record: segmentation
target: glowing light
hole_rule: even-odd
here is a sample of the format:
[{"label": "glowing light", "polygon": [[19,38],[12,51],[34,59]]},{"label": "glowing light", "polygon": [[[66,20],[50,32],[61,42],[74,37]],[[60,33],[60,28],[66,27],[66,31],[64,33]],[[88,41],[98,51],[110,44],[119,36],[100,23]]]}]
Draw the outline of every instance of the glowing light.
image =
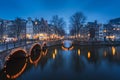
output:
[{"label": "glowing light", "polygon": [[112,53],[114,57],[116,51],[114,46],[113,48],[112,46]]},{"label": "glowing light", "polygon": [[47,54],[48,50],[47,48],[45,52],[43,50],[42,53],[43,51],[43,56],[45,56]]},{"label": "glowing light", "polygon": [[10,75],[7,74],[7,78],[10,78]]},{"label": "glowing light", "polygon": [[52,57],[54,60],[57,54],[57,49],[55,49],[52,55]]},{"label": "glowing light", "polygon": [[3,67],[6,68],[6,65]]},{"label": "glowing light", "polygon": [[78,49],[78,54],[80,57],[80,49]]},{"label": "glowing light", "polygon": [[109,38],[114,39],[115,38],[114,34],[113,36],[106,36],[106,38]]},{"label": "glowing light", "polygon": [[40,40],[47,40],[48,39],[48,35],[45,33],[40,33],[39,35],[38,33],[39,39]]},{"label": "glowing light", "polygon": [[104,56],[108,55],[107,54],[105,50],[104,52]]},{"label": "glowing light", "polygon": [[117,30],[120,30],[118,27]]},{"label": "glowing light", "polygon": [[62,49],[66,51],[69,49],[62,46]]},{"label": "glowing light", "polygon": [[92,57],[91,56],[90,52],[88,52],[88,58]]},{"label": "glowing light", "polygon": [[68,49],[71,50],[74,48],[74,47],[73,46]]},{"label": "glowing light", "polygon": [[87,35],[90,36],[90,34]]},{"label": "glowing light", "polygon": [[105,29],[103,32],[107,32]]},{"label": "glowing light", "polygon": [[71,50],[75,47],[73,46],[69,47],[71,48],[66,48],[63,46],[62,45],[62,49],[66,51],[69,50]]},{"label": "glowing light", "polygon": [[29,57],[30,62],[31,64],[35,64],[36,65],[41,58],[41,55],[38,57],[39,58],[34,61],[30,58],[32,57]]},{"label": "glowing light", "polygon": [[39,23],[35,22],[35,26],[36,25]]},{"label": "glowing light", "polygon": [[3,38],[6,39],[8,35],[4,35]]},{"label": "glowing light", "polygon": [[33,37],[34,39],[38,39],[39,38],[39,34],[35,34]]},{"label": "glowing light", "polygon": [[112,29],[115,30],[115,28]]},{"label": "glowing light", "polygon": [[13,49],[9,55],[7,56],[5,60],[7,61],[11,58],[9,57],[14,54],[18,51],[22,51],[23,53],[24,55],[25,53],[26,58],[28,56],[27,51],[21,48],[16,48],[18,49]]},{"label": "glowing light", "polygon": [[57,54],[57,49],[55,49],[55,54]]},{"label": "glowing light", "polygon": [[52,57],[54,60],[55,58],[55,54],[53,52]]},{"label": "glowing light", "polygon": [[45,42],[44,41],[41,47],[43,48],[45,44],[48,44]]},{"label": "glowing light", "polygon": [[30,34],[26,34],[27,39],[28,38],[31,38],[31,35]]}]

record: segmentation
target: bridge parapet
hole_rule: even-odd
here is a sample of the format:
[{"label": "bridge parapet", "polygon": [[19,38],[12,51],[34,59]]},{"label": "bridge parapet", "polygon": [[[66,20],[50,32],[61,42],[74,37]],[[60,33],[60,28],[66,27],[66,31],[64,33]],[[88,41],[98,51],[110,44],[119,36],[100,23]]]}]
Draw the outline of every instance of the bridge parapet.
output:
[{"label": "bridge parapet", "polygon": [[60,40],[55,40],[53,41],[41,41],[37,42],[39,41],[36,42],[25,44],[18,46],[16,46],[12,48],[8,48],[8,49],[1,52],[0,53],[0,69],[3,69],[4,65],[6,61],[6,57],[7,59],[9,55],[13,53],[11,52],[17,51],[19,49],[25,50],[28,55],[30,55],[30,51],[32,50],[29,50],[33,48],[33,45],[34,47],[37,43],[38,44],[41,46],[41,50],[44,46],[45,43],[47,47],[53,46],[56,45],[60,45],[62,41]]},{"label": "bridge parapet", "polygon": [[33,44],[36,44],[34,43],[29,43],[31,44],[24,45],[17,47],[12,48],[4,51],[0,52],[0,69],[2,69],[6,61],[7,57],[11,54],[13,54],[11,53],[17,50],[21,49],[25,50],[28,55],[30,50],[30,49]]}]

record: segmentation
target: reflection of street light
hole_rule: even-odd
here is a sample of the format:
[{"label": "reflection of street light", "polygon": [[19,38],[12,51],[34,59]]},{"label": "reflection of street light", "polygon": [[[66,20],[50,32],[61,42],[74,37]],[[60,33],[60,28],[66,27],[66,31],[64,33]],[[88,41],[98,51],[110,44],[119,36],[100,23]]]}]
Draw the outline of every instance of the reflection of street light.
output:
[{"label": "reflection of street light", "polygon": [[80,57],[80,49],[78,49],[78,54]]},{"label": "reflection of street light", "polygon": [[57,49],[55,49],[55,54],[57,54]]},{"label": "reflection of street light", "polygon": [[90,50],[88,53],[88,58],[90,58],[91,57]]},{"label": "reflection of street light", "polygon": [[106,50],[105,52],[104,50],[104,56],[108,55],[107,54]]},{"label": "reflection of street light", "polygon": [[112,53],[114,57],[116,51],[115,47],[112,47]]},{"label": "reflection of street light", "polygon": [[55,58],[55,54],[53,52],[52,57],[54,60]]}]

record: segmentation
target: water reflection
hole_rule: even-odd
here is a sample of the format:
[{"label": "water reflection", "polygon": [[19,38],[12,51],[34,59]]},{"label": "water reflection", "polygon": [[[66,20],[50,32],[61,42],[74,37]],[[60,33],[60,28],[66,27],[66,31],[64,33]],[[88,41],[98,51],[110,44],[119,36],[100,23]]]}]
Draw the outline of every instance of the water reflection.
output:
[{"label": "water reflection", "polygon": [[114,57],[116,51],[115,47],[112,46],[112,53]]},{"label": "water reflection", "polygon": [[104,50],[104,56],[108,55],[107,54],[106,50],[105,52]]},{"label": "water reflection", "polygon": [[89,50],[88,53],[88,58],[92,57],[91,56],[90,54],[91,54]]},{"label": "water reflection", "polygon": [[[36,67],[32,65],[28,62],[27,61],[27,65],[29,65],[25,71],[24,72],[20,77],[16,78],[16,80],[118,80],[120,79],[119,75],[120,71],[120,47],[111,46],[113,47],[104,46],[100,47],[101,46],[74,46],[74,48],[75,49],[66,51],[61,48],[61,46],[55,46],[53,47],[49,47],[46,55],[42,56],[38,63]],[[0,77],[0,80],[7,80],[6,77],[7,76],[5,73],[5,76]],[[11,68],[14,66],[9,66],[9,69],[11,69],[11,74],[15,71],[13,68],[13,72]],[[26,61],[21,61],[20,63],[19,61],[19,65],[25,65],[21,63]],[[18,65],[18,62],[16,62],[15,65]],[[16,69],[20,67],[16,66]],[[12,62],[9,63],[13,64]]]},{"label": "water reflection", "polygon": [[53,52],[53,59],[55,59],[55,54]]},{"label": "water reflection", "polygon": [[55,49],[55,54],[57,54],[57,49]]},{"label": "water reflection", "polygon": [[80,57],[80,49],[78,49],[78,54]]},{"label": "water reflection", "polygon": [[52,54],[52,57],[54,60],[57,54],[57,50],[56,48]]},{"label": "water reflection", "polygon": [[61,46],[63,50],[68,51],[69,50],[73,50],[74,47],[71,41],[65,40],[67,41],[64,41],[62,46]]}]

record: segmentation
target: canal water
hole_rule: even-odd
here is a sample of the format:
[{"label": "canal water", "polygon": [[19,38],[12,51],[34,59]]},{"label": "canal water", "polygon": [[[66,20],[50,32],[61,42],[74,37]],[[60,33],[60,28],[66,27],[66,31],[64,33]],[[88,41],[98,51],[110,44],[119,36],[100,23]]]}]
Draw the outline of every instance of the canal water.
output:
[{"label": "canal water", "polygon": [[[32,64],[28,61],[29,62],[24,62],[27,60],[26,58],[22,59],[23,58],[19,59],[16,58],[9,62],[7,73],[12,74],[17,73],[21,74],[14,79],[6,78],[8,77],[4,72],[6,71],[1,71],[1,75],[0,80],[120,80],[120,48],[118,45],[117,47],[113,46],[71,46],[71,42],[69,41],[65,41],[65,44],[61,46],[57,46],[49,47],[46,55],[42,56],[37,64]],[[25,64],[23,63],[27,64],[27,68],[21,73],[19,68]],[[67,49],[68,48],[70,49]]]}]

